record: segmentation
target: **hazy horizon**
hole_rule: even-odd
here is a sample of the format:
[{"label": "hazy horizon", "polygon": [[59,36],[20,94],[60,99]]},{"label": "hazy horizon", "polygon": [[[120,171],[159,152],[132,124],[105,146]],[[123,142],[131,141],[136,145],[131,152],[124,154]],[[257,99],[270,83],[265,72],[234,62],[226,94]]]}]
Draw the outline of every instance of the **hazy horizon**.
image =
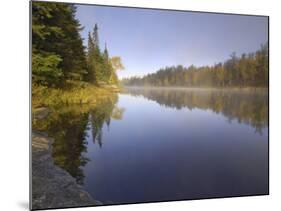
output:
[{"label": "hazy horizon", "polygon": [[87,36],[89,31],[91,31],[96,22],[99,27],[100,48],[103,50],[106,42],[110,56],[120,56],[126,69],[118,73],[119,78],[134,76],[142,76],[154,72],[166,66],[180,65],[187,66],[193,65],[197,66],[212,65],[216,63],[225,61],[233,51],[238,55],[256,51],[262,44],[268,41],[268,21],[267,17],[261,16],[252,16],[208,13],[143,9],[87,5],[79,5],[78,3],[77,8],[76,16],[80,23],[84,28],[81,32],[85,47],[87,44]]}]

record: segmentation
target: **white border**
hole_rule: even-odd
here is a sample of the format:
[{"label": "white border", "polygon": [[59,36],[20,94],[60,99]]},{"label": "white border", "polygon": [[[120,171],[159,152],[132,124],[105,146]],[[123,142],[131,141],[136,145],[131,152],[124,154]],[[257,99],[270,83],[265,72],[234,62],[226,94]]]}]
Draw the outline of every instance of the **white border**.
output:
[{"label": "white border", "polygon": [[[1,2],[0,12],[1,28],[1,72],[0,76],[1,106],[0,112],[1,122],[1,143],[1,160],[0,198],[2,203],[0,205],[1,210],[11,210],[15,211],[28,209],[28,188],[29,184],[28,163],[29,146],[28,148],[29,132],[29,51],[29,2],[26,0],[12,0]],[[220,199],[214,199],[191,201],[154,203],[131,205],[111,206],[92,208],[86,208],[66,209],[69,210],[91,210],[89,209],[106,210],[126,211],[133,210],[172,210],[181,209],[193,211],[198,210],[233,211],[242,210],[276,210],[280,209],[281,183],[280,153],[281,147],[280,140],[279,127],[281,102],[280,97],[281,71],[279,67],[279,63],[281,52],[280,44],[281,36],[281,29],[280,24],[281,16],[279,2],[274,0],[261,1],[259,0],[206,0],[139,0],[132,1],[128,0],[73,0],[77,3],[86,3],[141,7],[218,12],[263,15],[270,15],[270,21],[270,136],[270,196],[247,197]],[[72,1],[64,0],[64,2],[74,2]]]}]

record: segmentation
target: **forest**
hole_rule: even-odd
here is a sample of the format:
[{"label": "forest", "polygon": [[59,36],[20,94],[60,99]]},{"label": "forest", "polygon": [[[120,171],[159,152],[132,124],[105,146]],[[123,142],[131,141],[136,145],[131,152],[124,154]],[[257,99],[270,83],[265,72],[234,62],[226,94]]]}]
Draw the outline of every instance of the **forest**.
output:
[{"label": "forest", "polygon": [[193,65],[188,67],[184,67],[181,65],[162,68],[155,73],[148,74],[142,77],[138,77],[124,78],[122,81],[123,84],[129,86],[167,86],[190,87],[268,87],[268,81],[269,70],[268,63],[268,43],[266,43],[261,45],[260,49],[253,53],[243,54],[239,57],[234,53],[231,54],[229,59],[222,63],[219,63],[212,66],[207,66],[197,67]]},{"label": "forest", "polygon": [[[74,88],[80,87],[84,88],[88,86],[107,86],[105,85],[118,86],[118,80],[116,71],[120,69],[124,69],[120,57],[110,57],[106,44],[102,50],[99,43],[98,25],[95,24],[92,31],[88,33],[88,43],[87,47],[83,47],[83,40],[79,32],[84,29],[75,17],[76,9],[75,5],[71,4],[40,2],[33,2],[32,5],[32,91],[35,98],[47,96],[46,91],[50,96],[52,92],[56,92],[59,90],[70,90]],[[81,89],[79,94],[81,94]]]}]

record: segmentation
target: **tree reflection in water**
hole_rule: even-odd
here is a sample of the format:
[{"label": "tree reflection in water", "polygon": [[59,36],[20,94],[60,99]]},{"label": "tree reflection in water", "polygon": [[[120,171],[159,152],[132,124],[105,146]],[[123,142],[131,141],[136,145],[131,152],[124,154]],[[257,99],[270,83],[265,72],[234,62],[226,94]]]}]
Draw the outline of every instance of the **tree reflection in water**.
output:
[{"label": "tree reflection in water", "polygon": [[110,96],[107,96],[99,101],[96,105],[80,105],[64,106],[53,108],[51,114],[47,119],[37,122],[33,125],[33,129],[47,131],[49,136],[54,138],[53,149],[53,156],[55,164],[61,167],[73,176],[79,184],[83,184],[84,175],[83,172],[82,167],[86,165],[89,160],[86,156],[87,148],[87,131],[90,129],[92,133],[94,143],[98,143],[99,146],[102,147],[102,129],[104,124],[110,127],[111,118],[116,119],[122,119],[124,109],[116,107],[116,104],[118,100],[118,96],[115,93]]},{"label": "tree reflection in water", "polygon": [[[118,99],[118,94],[113,94],[100,99],[96,105],[81,105],[63,106],[55,108],[51,108],[52,112],[48,117],[33,124],[33,129],[38,130],[47,131],[48,135],[54,138],[53,149],[53,157],[56,164],[67,171],[76,179],[79,184],[83,185],[84,177],[83,168],[90,160],[86,157],[87,151],[87,140],[91,140],[101,148],[103,145],[103,129],[105,124],[109,130],[112,119],[121,120],[125,109],[116,107]],[[214,112],[219,113],[226,117],[230,122],[235,119],[240,123],[245,123],[255,128],[257,132],[261,134],[264,128],[268,128],[268,97],[267,90],[230,90],[182,89],[159,89],[129,88],[128,93],[134,96],[142,96],[149,100],[152,100],[163,106],[179,109],[187,108],[191,110],[195,108],[206,110],[210,110]],[[92,135],[92,139],[87,136]]]},{"label": "tree reflection in water", "polygon": [[186,108],[191,109],[197,108],[205,110],[209,109],[216,113],[219,113],[227,117],[230,123],[234,118],[240,123],[244,123],[250,125],[255,128],[256,132],[262,134],[262,129],[267,128],[268,126],[268,89],[232,89],[227,90],[219,89],[200,89],[192,88],[188,89],[180,88],[149,88],[127,87],[126,91],[133,96],[142,96],[150,100],[152,100],[163,106],[179,109]]},{"label": "tree reflection in water", "polygon": [[101,148],[102,146],[102,129],[104,124],[106,124],[109,130],[111,119],[121,120],[123,115],[124,109],[125,108],[119,108],[116,106],[117,100],[113,102],[112,99],[107,99],[99,104],[99,105],[89,110],[89,126],[92,133],[93,140],[94,144],[97,143]]}]

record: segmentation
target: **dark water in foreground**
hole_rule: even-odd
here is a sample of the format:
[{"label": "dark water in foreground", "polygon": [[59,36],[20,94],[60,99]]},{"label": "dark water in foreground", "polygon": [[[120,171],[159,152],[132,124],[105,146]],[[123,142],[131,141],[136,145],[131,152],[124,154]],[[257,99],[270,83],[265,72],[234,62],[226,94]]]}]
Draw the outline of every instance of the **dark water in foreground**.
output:
[{"label": "dark water in foreground", "polygon": [[49,128],[50,132],[56,139],[53,156],[57,164],[68,171],[94,198],[105,203],[126,203],[173,200],[263,194],[268,193],[268,112],[267,91],[225,91],[149,89],[131,89],[126,93],[113,96],[93,108],[89,107],[63,108],[53,117]]}]

